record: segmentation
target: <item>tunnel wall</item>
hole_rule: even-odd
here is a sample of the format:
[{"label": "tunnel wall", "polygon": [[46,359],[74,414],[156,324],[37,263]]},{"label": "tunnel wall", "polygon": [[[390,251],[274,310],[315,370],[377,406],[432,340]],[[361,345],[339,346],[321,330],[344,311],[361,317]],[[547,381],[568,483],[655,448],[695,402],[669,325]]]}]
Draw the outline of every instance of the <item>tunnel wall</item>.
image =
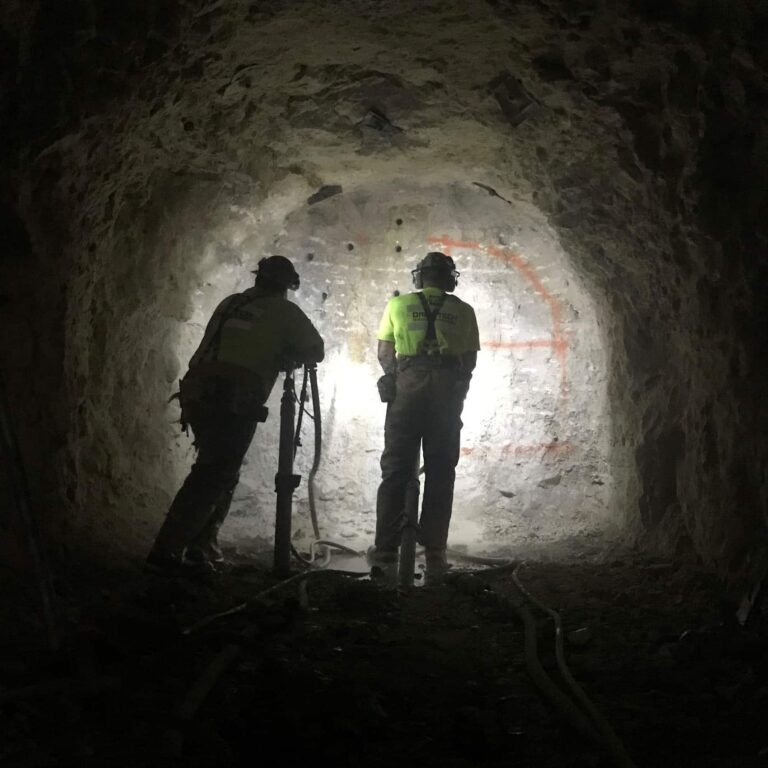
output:
[{"label": "tunnel wall", "polygon": [[[757,425],[766,424],[761,395],[765,385],[765,186],[760,182],[766,163],[765,13],[753,4],[671,3],[601,9],[591,3],[428,5],[405,17],[396,8],[372,7],[345,15],[307,3],[261,9],[253,4],[196,5],[167,2],[146,3],[141,16],[112,15],[108,3],[2,4],[3,52],[9,64],[2,82],[3,146],[2,226],[9,247],[2,263],[3,362],[38,511],[58,541],[73,544],[104,513],[122,542],[137,536],[125,514],[99,510],[115,461],[142,486],[153,489],[157,473],[141,456],[119,459],[78,440],[79,431],[143,365],[147,379],[176,375],[162,340],[153,354],[135,348],[121,376],[98,370],[124,319],[149,318],[149,334],[168,328],[160,316],[167,306],[182,316],[198,275],[183,270],[188,251],[174,248],[168,233],[206,222],[214,232],[239,203],[279,199],[284,189],[310,194],[344,168],[350,177],[391,173],[393,166],[424,174],[438,162],[465,170],[495,169],[481,180],[505,196],[525,195],[546,214],[576,265],[605,301],[612,347],[613,447],[634,468],[635,486],[627,488],[627,521],[634,540],[665,552],[694,552],[733,577],[762,570],[766,525],[765,445]],[[119,285],[144,286],[143,269],[169,284],[151,301],[120,297]],[[140,398],[142,383],[126,390],[146,410],[135,429],[167,423],[168,414]],[[129,432],[103,421],[111,451]],[[152,427],[144,449],[157,454],[162,426]],[[369,113],[376,104],[391,120]],[[332,50],[315,42],[333,38]]]},{"label": "tunnel wall", "polygon": [[[433,187],[407,177],[346,188],[337,183],[328,199],[316,194],[268,231],[262,222],[251,230],[244,221],[232,251],[259,255],[266,239],[276,251],[293,255],[303,281],[295,298],[326,339],[326,359],[319,368],[324,441],[322,469],[316,480],[324,536],[347,538],[363,549],[372,536],[385,410],[378,402],[375,383],[381,372],[376,357],[376,333],[388,297],[412,290],[410,269],[432,248],[450,251],[462,275],[456,294],[476,308],[482,350],[462,418],[464,425],[451,542],[496,548],[540,544],[621,527],[613,497],[615,477],[611,454],[606,352],[592,297],[579,280],[543,216],[523,200],[504,200],[476,183],[441,178]],[[272,525],[273,483],[278,427],[276,418],[261,427],[247,459],[224,536],[242,549],[246,539],[268,539]],[[201,296],[194,314],[206,319],[224,294],[248,286],[248,280],[222,282],[216,266],[218,292]],[[203,329],[194,322],[187,325],[188,341],[179,358],[187,360]],[[307,530],[305,490],[298,495],[299,527]],[[298,462],[305,477],[311,460],[311,436]],[[268,402],[274,415],[279,411],[279,387]]]}]

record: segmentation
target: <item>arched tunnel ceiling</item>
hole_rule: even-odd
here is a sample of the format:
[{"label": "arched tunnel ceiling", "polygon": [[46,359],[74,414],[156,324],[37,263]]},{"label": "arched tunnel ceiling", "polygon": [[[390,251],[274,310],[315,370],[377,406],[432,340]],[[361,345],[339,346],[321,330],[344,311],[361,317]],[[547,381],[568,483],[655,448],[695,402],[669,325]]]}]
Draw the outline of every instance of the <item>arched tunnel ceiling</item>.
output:
[{"label": "arched tunnel ceiling", "polygon": [[[33,131],[13,144],[23,162],[13,179],[14,203],[45,277],[18,261],[5,266],[19,292],[7,313],[10,328],[26,328],[32,318],[37,347],[16,346],[8,355],[15,382],[34,369],[44,407],[21,395],[30,435],[26,438],[35,468],[55,449],[54,471],[42,469],[51,497],[68,499],[67,526],[98,541],[110,537],[131,549],[146,544],[178,477],[180,457],[169,443],[165,399],[180,371],[179,324],[204,321],[196,292],[224,295],[274,242],[300,246],[288,227],[280,240],[279,227],[326,184],[363,192],[393,181],[390,201],[396,206],[396,182],[434,190],[438,198],[472,186],[509,217],[488,227],[514,237],[517,214],[527,209],[547,224],[590,302],[606,356],[610,454],[623,484],[616,513],[631,538],[662,549],[691,548],[726,569],[742,569],[756,529],[764,525],[766,482],[754,458],[763,452],[752,432],[756,412],[746,407],[756,348],[744,318],[756,312],[749,270],[739,261],[747,224],[755,225],[761,192],[737,175],[765,150],[765,126],[749,118],[765,91],[765,76],[745,42],[725,55],[715,42],[677,27],[592,3],[477,3],[288,3],[148,4],[145,17],[119,24],[96,3],[35,15],[10,2],[4,6],[4,28],[15,30],[20,82],[35,81],[22,62],[37,61],[51,75],[36,104],[48,103],[68,131]],[[67,43],[62,50],[81,88],[69,93],[45,54],[46,36],[66,22],[66,29],[91,30],[90,46]],[[751,154],[734,148],[749,134]],[[453,237],[476,223],[457,221]],[[36,115],[31,109],[21,114],[34,128]],[[762,228],[751,225],[751,236],[760,243]],[[62,91],[43,99],[51,82]],[[730,195],[711,192],[718,182]]]}]

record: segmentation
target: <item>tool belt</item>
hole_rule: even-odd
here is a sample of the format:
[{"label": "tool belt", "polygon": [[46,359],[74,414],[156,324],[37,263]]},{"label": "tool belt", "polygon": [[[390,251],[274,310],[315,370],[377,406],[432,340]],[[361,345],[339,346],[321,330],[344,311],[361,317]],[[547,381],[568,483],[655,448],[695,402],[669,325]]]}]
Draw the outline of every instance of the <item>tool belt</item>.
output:
[{"label": "tool belt", "polygon": [[402,371],[410,368],[423,369],[458,368],[462,365],[459,357],[455,355],[437,355],[415,355],[398,357],[397,362],[398,370]]},{"label": "tool belt", "polygon": [[191,405],[201,405],[226,411],[250,420],[265,422],[268,416],[268,409],[264,405],[260,392],[237,378],[208,371],[203,373],[195,370],[189,372],[180,382],[179,400],[182,410],[182,425],[187,421],[185,411]]}]

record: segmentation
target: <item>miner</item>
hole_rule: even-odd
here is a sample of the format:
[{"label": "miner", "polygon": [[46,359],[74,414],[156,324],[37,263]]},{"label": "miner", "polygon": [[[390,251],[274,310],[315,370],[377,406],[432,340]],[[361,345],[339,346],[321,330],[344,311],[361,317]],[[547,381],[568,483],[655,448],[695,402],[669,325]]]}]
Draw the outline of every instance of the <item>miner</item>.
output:
[{"label": "miner", "polygon": [[291,261],[279,254],[259,261],[254,287],[224,299],[212,315],[200,345],[190,360],[188,371],[181,382],[179,395],[182,412],[182,427],[191,426],[198,454],[190,472],[174,500],[147,559],[149,563],[162,567],[192,564],[207,567],[224,560],[217,539],[218,531],[228,512],[244,457],[254,436],[257,424],[267,419],[265,403],[280,371],[301,364],[315,364],[324,358],[324,343],[311,321],[297,305],[287,299],[287,291],[298,289],[300,281]]},{"label": "miner", "polygon": [[459,274],[452,258],[440,252],[429,252],[412,272],[413,282],[418,291],[393,297],[388,301],[378,332],[378,358],[384,373],[379,382],[380,399],[388,403],[385,425],[385,445],[380,461],[382,477],[378,492],[375,545],[369,552],[369,562],[385,569],[396,560],[403,524],[406,485],[413,476],[421,447],[425,474],[423,499],[419,523],[418,541],[425,546],[428,583],[438,583],[447,566],[446,546],[451,515],[456,466],[460,455],[461,414],[480,346],[476,317],[472,306],[453,295]]}]

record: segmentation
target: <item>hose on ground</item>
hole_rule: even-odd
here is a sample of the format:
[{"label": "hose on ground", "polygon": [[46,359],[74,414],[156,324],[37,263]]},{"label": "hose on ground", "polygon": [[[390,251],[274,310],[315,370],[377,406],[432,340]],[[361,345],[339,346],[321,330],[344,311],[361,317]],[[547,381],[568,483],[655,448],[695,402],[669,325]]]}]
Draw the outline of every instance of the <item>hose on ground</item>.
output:
[{"label": "hose on ground", "polygon": [[[560,615],[537,598],[525,587],[520,578],[520,571],[525,564],[503,559],[478,557],[451,550],[453,556],[477,564],[500,563],[471,574],[457,574],[449,582],[473,595],[478,594],[478,588],[470,588],[474,576],[485,577],[513,570],[512,579],[519,595],[515,597],[505,597],[495,592],[490,593],[499,602],[508,603],[515,611],[524,627],[526,667],[534,683],[578,731],[601,747],[611,758],[613,763],[621,768],[635,768],[635,764],[627,752],[623,744],[606,719],[595,706],[571,674],[565,659],[563,626]],[[545,613],[553,620],[555,628],[555,649],[558,669],[573,699],[561,690],[545,672],[538,659],[536,624],[525,600]]]},{"label": "hose on ground", "polygon": [[544,612],[553,620],[555,627],[555,650],[557,665],[563,679],[575,698],[582,707],[590,719],[592,724],[599,734],[601,742],[614,758],[617,764],[623,768],[633,768],[634,764],[623,744],[606,719],[593,703],[572,675],[565,659],[562,621],[559,613],[546,605],[533,595],[522,583],[518,574],[525,563],[520,563],[515,569],[512,575],[513,582],[520,592],[534,605]]},{"label": "hose on ground", "polygon": [[[252,640],[258,630],[258,624],[254,624],[240,633],[240,642],[230,642],[220,649],[210,662],[195,679],[184,698],[174,710],[175,716],[183,720],[191,720],[205,701],[207,697],[223,675],[237,659],[245,642]],[[224,617],[245,611],[252,603],[262,600],[267,596],[293,583],[298,583],[300,590],[300,603],[306,603],[306,594],[301,588],[309,578],[321,574],[333,573],[353,578],[359,578],[365,574],[337,570],[323,570],[307,571],[293,575],[262,591],[249,601],[203,619],[182,631],[183,635],[189,635]]]},{"label": "hose on ground", "polygon": [[517,599],[501,598],[509,603],[517,614],[524,626],[525,659],[527,669],[534,683],[579,733],[593,741],[599,741],[590,721],[568,696],[562,692],[547,674],[541,665],[538,655],[538,641],[535,621],[530,611],[522,598]]},{"label": "hose on ground", "polygon": [[[623,748],[617,750],[615,742],[619,739],[612,740],[598,727],[591,715],[581,709],[578,704],[556,685],[543,668],[538,656],[538,639],[535,619],[525,602],[529,594],[520,589],[517,595],[508,597],[492,590],[484,593],[498,604],[511,606],[521,622],[524,630],[524,653],[526,668],[534,684],[577,732],[598,746],[611,757],[615,765],[620,768],[636,768],[634,764]],[[479,590],[472,583],[478,584],[472,576],[463,579],[459,575],[450,582],[472,596],[477,596]],[[476,573],[475,577],[489,575],[490,570],[498,571],[500,569],[488,569]],[[513,564],[509,563],[501,569],[508,570]]]},{"label": "hose on ground", "polygon": [[204,618],[198,621],[182,630],[182,635],[189,635],[194,633],[214,622],[219,619],[245,611],[252,603],[262,600],[269,595],[287,585],[307,576],[307,572],[303,572],[282,580],[276,584],[258,593],[249,601],[244,602],[225,610]]},{"label": "hose on ground", "polygon": [[508,567],[511,565],[516,565],[518,562],[507,558],[500,558],[471,555],[462,551],[449,548],[446,550],[447,554],[456,559],[475,564],[496,567]]},{"label": "hose on ground", "polygon": [[258,593],[251,599],[220,612],[207,616],[182,630],[182,635],[190,635],[223,618],[244,612],[255,603],[262,601],[267,597],[289,585],[296,583],[318,574],[326,574],[330,573],[353,578],[362,578],[368,574],[336,569],[331,569],[308,570],[300,572],[280,581],[268,588]]}]

